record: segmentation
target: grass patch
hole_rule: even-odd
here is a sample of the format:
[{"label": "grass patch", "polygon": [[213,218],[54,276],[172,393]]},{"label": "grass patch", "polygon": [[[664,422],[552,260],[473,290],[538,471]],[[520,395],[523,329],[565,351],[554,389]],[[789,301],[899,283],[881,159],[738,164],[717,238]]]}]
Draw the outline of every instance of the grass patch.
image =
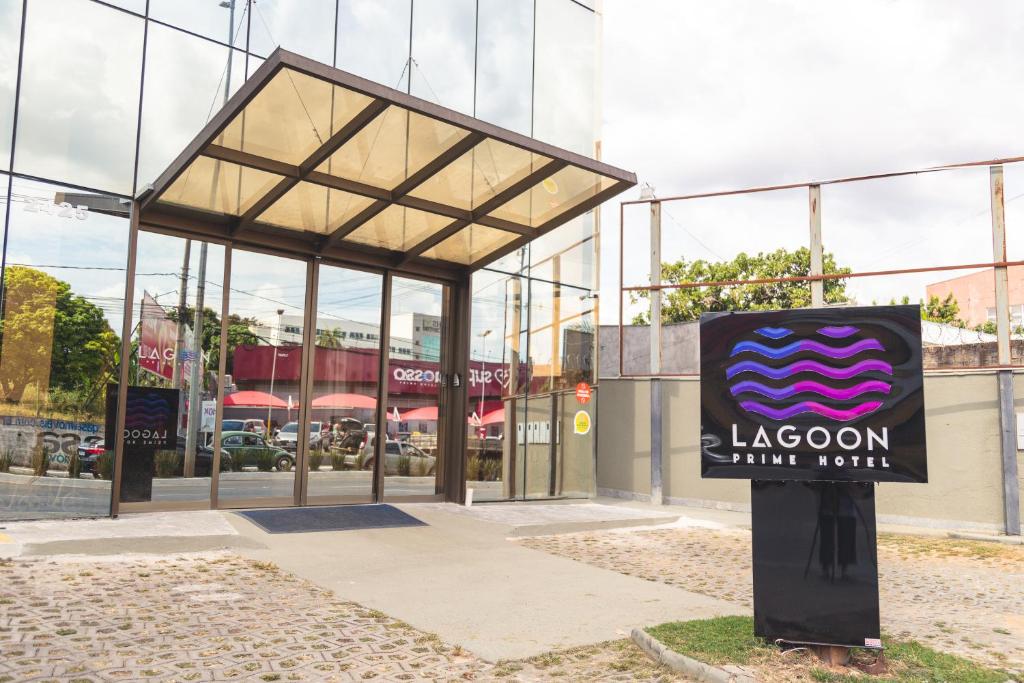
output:
[{"label": "grass patch", "polygon": [[[812,653],[798,658],[788,654],[784,660],[780,649],[753,635],[753,618],[732,616],[711,619],[668,623],[646,629],[648,633],[676,652],[708,664],[717,665],[733,664],[754,666],[770,680],[792,680],[801,671],[820,683],[863,683],[870,680],[885,683],[1000,683],[1023,680],[1006,672],[983,666],[967,659],[938,651],[912,640],[896,640],[886,637],[884,654],[888,667],[888,672],[880,676],[870,676],[853,667],[827,668]],[[876,656],[873,652],[855,649],[851,663],[871,663]]]},{"label": "grass patch", "polygon": [[728,616],[710,619],[668,623],[646,629],[648,633],[673,650],[708,664],[749,664],[756,656],[772,649],[766,641],[753,635],[753,619],[749,617]]}]

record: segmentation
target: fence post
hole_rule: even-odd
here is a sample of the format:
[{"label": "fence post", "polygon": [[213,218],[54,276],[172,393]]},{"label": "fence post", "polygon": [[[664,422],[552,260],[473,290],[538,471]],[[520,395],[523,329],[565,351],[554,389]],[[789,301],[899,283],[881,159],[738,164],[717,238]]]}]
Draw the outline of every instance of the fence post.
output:
[{"label": "fence post", "polygon": [[661,371],[662,346],[661,339],[661,315],[662,293],[657,287],[661,284],[661,203],[653,200],[650,205],[650,273],[651,285],[655,287],[650,292],[650,376],[651,430],[650,436],[651,448],[651,503],[658,505],[663,504],[662,483],[662,394],[660,380],[657,376]]},{"label": "fence post", "polygon": [[[1009,367],[1012,362],[1010,340],[1011,336],[1008,295],[1008,275],[1006,266],[995,266],[994,271],[995,300],[997,329],[998,377],[1002,471],[1003,477],[1005,530],[1008,535],[1021,535],[1016,439],[1016,418],[1014,407],[1013,372]],[[993,248],[993,261],[1002,262],[1007,261],[1005,229],[1003,166],[994,164],[990,169],[991,207]]]},{"label": "fence post", "polygon": [[[821,186],[816,184],[809,186],[810,244],[810,275],[823,275],[823,250],[821,224]],[[813,308],[824,307],[824,281],[811,281],[811,304]]]}]

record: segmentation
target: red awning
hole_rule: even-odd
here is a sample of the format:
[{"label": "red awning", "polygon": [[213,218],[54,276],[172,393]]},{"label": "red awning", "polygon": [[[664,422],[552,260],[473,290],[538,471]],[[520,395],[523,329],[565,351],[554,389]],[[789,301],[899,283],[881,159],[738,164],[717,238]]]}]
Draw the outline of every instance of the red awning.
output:
[{"label": "red awning", "polygon": [[257,391],[240,391],[228,395],[224,397],[224,406],[247,407],[259,407],[288,408],[288,404],[281,399],[269,393]]},{"label": "red awning", "polygon": [[505,413],[504,409],[496,409],[484,415],[480,422],[481,426],[484,426],[494,424],[504,423]]},{"label": "red awning", "polygon": [[348,393],[334,393],[314,399],[312,403],[312,408],[349,409],[359,409],[361,408],[372,409],[376,407],[376,399],[364,395]]}]

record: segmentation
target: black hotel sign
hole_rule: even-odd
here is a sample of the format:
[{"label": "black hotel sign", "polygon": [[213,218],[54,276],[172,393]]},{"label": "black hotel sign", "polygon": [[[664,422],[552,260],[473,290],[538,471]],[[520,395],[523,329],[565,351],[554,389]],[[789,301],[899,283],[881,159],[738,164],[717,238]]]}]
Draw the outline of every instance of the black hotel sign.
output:
[{"label": "black hotel sign", "polygon": [[702,476],[708,478],[739,478],[761,480],[806,480],[904,482],[927,482],[920,315],[918,306],[886,306],[706,314],[700,320]]}]

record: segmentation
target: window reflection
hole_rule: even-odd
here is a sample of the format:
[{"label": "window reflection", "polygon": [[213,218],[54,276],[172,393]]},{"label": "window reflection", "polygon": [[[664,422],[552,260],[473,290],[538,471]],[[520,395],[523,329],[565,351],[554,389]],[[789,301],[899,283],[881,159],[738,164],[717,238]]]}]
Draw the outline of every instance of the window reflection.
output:
[{"label": "window reflection", "polygon": [[206,124],[209,118],[244,81],[245,54],[235,50],[229,63],[229,49],[183,32],[156,24],[151,24],[147,41],[146,78],[144,87],[138,177],[140,187],[154,180]]},{"label": "window reflection", "polygon": [[246,37],[249,18],[245,0],[225,0],[221,2],[213,0],[149,0],[149,16],[172,25],[223,43],[244,49],[247,42]]},{"label": "window reflection", "polygon": [[413,6],[411,85],[411,94],[470,115],[473,110],[473,93],[475,45],[475,0],[417,0]]},{"label": "window reflection", "polygon": [[3,346],[0,352],[0,397],[3,401],[0,422],[0,518],[108,515],[113,454],[105,443],[105,393],[108,382],[117,381],[122,323],[128,220],[102,213],[120,205],[116,198],[67,190],[63,187],[14,179],[11,194],[7,258],[4,276]]},{"label": "window reflection", "polygon": [[539,278],[590,289],[596,285],[593,279],[596,247],[594,217],[594,212],[590,212],[550,232],[534,241],[531,245],[532,276]]},{"label": "window reflection", "polygon": [[403,91],[408,89],[409,24],[411,13],[411,0],[339,0],[336,57],[336,66],[357,75]]},{"label": "window reflection", "polygon": [[79,185],[126,194],[131,194],[142,55],[143,19],[96,3],[65,0],[41,0],[32,3],[27,18],[15,169],[28,174],[65,180]]},{"label": "window reflection", "polygon": [[595,95],[596,33],[596,14],[570,0],[537,0],[536,15],[536,30],[533,133],[536,138],[588,156],[595,156],[594,144],[596,136],[597,104]]},{"label": "window reflection", "polygon": [[292,0],[261,0],[252,4],[253,13],[249,49],[252,53],[266,57],[278,46],[326,64],[332,64],[334,51],[335,0],[303,0],[300,10]]},{"label": "window reflection", "polygon": [[17,74],[17,69],[20,38],[21,10],[22,5],[19,1],[0,4],[0,169],[5,169],[9,167]]},{"label": "window reflection", "polygon": [[531,120],[533,53],[533,2],[529,0],[479,0],[475,117],[524,134],[530,134]]}]

